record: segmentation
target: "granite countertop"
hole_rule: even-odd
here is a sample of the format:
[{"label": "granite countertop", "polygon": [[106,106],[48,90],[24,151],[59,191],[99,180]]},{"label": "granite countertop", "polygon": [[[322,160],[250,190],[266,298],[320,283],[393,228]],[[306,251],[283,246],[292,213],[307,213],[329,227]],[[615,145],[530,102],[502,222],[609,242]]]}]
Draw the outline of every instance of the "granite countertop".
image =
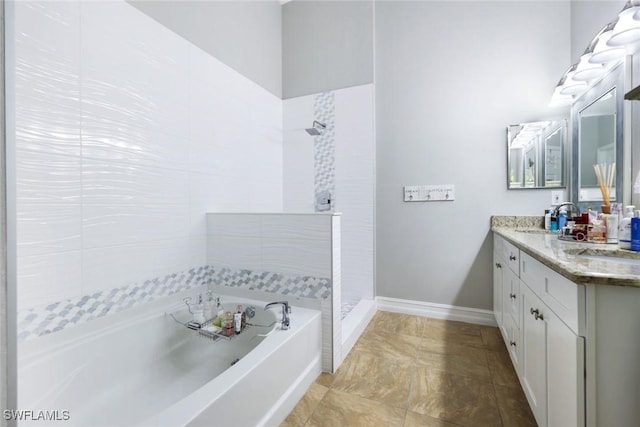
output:
[{"label": "granite countertop", "polygon": [[[617,244],[605,244],[563,241],[558,239],[557,234],[544,230],[543,226],[544,218],[540,216],[492,216],[491,221],[491,230],[504,238],[548,267],[566,277],[573,282],[591,284],[640,287],[640,252],[634,252],[629,250],[619,249]],[[600,259],[587,258],[586,256],[599,256]]]}]

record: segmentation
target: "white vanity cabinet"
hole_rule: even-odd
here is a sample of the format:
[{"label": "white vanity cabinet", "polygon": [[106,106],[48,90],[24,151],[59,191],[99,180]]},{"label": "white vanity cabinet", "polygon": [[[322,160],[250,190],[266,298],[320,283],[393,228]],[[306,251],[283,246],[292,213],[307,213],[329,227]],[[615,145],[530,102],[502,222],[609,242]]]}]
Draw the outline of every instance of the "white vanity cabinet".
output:
[{"label": "white vanity cabinet", "polygon": [[[502,268],[501,275],[497,280],[498,270],[494,264],[494,283],[498,280],[501,287],[501,318],[496,317],[518,376],[539,426],[568,427],[585,425],[584,411],[585,407],[584,348],[584,321],[585,301],[584,286],[575,284],[542,264],[499,236],[494,236],[501,251],[494,251],[509,268]],[[518,267],[512,267],[517,259]]]},{"label": "white vanity cabinet", "polygon": [[521,256],[522,333],[523,337],[521,380],[539,426],[585,426],[584,407],[585,374],[584,363],[584,337],[585,331],[584,323],[586,306],[584,285],[575,284],[522,251]]}]

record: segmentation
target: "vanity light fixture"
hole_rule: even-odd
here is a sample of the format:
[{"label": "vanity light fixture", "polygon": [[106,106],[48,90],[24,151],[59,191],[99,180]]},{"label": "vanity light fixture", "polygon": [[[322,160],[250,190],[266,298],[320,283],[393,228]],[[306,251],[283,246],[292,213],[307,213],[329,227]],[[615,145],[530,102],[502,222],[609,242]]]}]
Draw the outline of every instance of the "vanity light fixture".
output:
[{"label": "vanity light fixture", "polygon": [[636,0],[631,0],[627,2],[618,16],[618,21],[615,26],[607,43],[609,47],[624,47],[629,55],[636,52],[640,46],[640,1]]},{"label": "vanity light fixture", "polygon": [[573,101],[573,96],[563,94],[562,90],[567,79],[568,72],[574,69],[574,65],[564,74],[556,86],[549,105],[551,107],[559,107],[564,106],[571,105]]},{"label": "vanity light fixture", "polygon": [[575,95],[579,94],[583,92],[587,89],[587,83],[584,81],[575,80],[574,76],[578,68],[578,64],[574,64],[565,74],[565,78],[562,84],[560,91],[560,95]]},{"label": "vanity light fixture", "polygon": [[552,107],[568,105],[583,94],[595,81],[602,77],[611,69],[618,65],[627,55],[631,55],[640,50],[640,0],[628,0],[622,10],[615,19],[608,24],[594,37],[577,64],[572,65],[568,71],[564,74],[554,91],[549,105]]},{"label": "vanity light fixture", "polygon": [[516,131],[514,137],[510,144],[510,148],[526,148],[531,145],[541,138],[543,131],[550,126],[552,122],[548,121],[542,121],[540,122],[534,122],[523,124],[517,132]]},{"label": "vanity light fixture", "polygon": [[606,71],[602,64],[592,63],[589,61],[597,44],[598,40],[596,36],[591,42],[583,54],[573,74],[572,79],[576,81],[588,82],[603,76]]},{"label": "vanity light fixture", "polygon": [[607,42],[611,36],[617,22],[618,22],[617,16],[616,19],[611,22],[600,31],[594,40],[596,42],[591,55],[589,58],[589,62],[593,64],[607,64],[622,59],[626,53],[626,49],[623,47],[614,47],[608,46]]}]

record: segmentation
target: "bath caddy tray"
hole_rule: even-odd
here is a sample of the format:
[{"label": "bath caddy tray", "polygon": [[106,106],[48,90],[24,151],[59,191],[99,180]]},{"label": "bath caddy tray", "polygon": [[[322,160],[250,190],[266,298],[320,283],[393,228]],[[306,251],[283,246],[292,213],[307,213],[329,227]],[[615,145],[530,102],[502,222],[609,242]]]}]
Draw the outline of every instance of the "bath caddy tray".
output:
[{"label": "bath caddy tray", "polygon": [[182,322],[175,317],[173,313],[168,313],[175,322],[185,327],[186,328],[197,332],[201,337],[217,341],[220,339],[231,340],[237,337],[247,330],[252,326],[250,323],[246,323],[244,327],[242,328],[240,333],[228,336],[220,332],[216,332],[212,330],[208,330],[211,326],[215,327],[213,324],[213,319],[210,319],[205,322],[201,324],[193,321],[186,322]]}]

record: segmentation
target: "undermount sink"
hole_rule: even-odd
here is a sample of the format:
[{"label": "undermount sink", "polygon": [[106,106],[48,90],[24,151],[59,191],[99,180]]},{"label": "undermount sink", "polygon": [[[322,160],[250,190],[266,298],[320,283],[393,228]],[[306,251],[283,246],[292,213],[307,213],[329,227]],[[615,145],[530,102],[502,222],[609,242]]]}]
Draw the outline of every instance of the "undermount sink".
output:
[{"label": "undermount sink", "polygon": [[579,249],[568,249],[564,251],[566,254],[589,260],[621,264],[630,265],[636,265],[640,266],[640,252],[634,252],[622,250],[611,250],[584,248]]}]

